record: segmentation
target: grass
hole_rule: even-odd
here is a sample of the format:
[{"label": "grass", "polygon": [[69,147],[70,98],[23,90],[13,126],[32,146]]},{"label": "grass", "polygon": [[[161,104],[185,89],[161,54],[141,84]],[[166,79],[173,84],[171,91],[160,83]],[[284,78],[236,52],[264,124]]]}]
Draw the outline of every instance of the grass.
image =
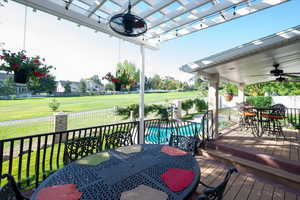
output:
[{"label": "grass", "polygon": [[[115,106],[123,106],[133,104],[139,102],[139,94],[124,94],[120,95],[110,95],[94,96],[72,97],[56,97],[60,105],[59,111],[70,112],[76,112],[92,110],[98,110],[102,109],[111,108]],[[11,100],[0,100],[0,113],[5,113],[5,115],[0,115],[0,121],[4,121],[24,119],[45,116],[54,114],[50,110],[48,105],[52,97],[42,97],[38,98],[34,98]],[[197,91],[192,91],[188,92],[183,92],[161,93],[149,93],[145,94],[145,102],[147,103],[162,102],[177,99],[192,98],[197,95]]]}]

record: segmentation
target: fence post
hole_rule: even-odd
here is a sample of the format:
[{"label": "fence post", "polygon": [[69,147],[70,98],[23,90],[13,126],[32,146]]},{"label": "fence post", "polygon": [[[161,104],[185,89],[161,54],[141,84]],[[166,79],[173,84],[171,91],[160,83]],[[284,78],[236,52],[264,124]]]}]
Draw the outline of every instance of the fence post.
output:
[{"label": "fence post", "polygon": [[[55,130],[54,128],[55,132],[59,132],[66,131],[68,126],[68,116],[67,114],[63,112],[59,112],[54,115],[55,121],[54,119],[55,125],[54,123]],[[55,143],[59,143],[59,135],[56,135],[55,134]],[[65,141],[66,140],[65,135],[65,133],[62,138],[63,138],[62,141]],[[57,138],[56,136],[57,136],[58,136]]]},{"label": "fence post", "polygon": [[177,109],[175,113],[175,117],[173,118],[177,119],[181,119],[182,115],[182,108],[181,104],[182,106],[182,101],[178,100],[177,103],[176,108],[177,106]]}]

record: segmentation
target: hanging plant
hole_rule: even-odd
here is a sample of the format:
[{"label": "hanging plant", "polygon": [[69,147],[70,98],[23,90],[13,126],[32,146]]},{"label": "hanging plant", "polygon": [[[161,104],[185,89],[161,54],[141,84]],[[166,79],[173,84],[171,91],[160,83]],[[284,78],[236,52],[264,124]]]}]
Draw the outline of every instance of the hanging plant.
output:
[{"label": "hanging plant", "polygon": [[228,86],[226,87],[225,88],[225,95],[224,96],[226,101],[230,102],[233,98],[233,90]]},{"label": "hanging plant", "polygon": [[8,73],[13,73],[15,82],[24,84],[28,82],[30,80],[40,80],[47,76],[49,76],[50,69],[54,68],[45,64],[45,59],[38,56],[34,57],[29,57],[27,56],[25,51],[21,51],[16,53],[12,53],[11,51],[7,50],[2,50],[2,54],[0,56],[0,71],[4,71]]}]

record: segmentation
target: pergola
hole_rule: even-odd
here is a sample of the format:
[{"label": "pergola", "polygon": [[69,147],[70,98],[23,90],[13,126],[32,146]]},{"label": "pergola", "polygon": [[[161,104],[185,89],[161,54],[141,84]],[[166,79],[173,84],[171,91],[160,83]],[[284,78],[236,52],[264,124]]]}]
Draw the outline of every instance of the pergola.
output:
[{"label": "pergola", "polygon": [[210,109],[214,110],[215,116],[215,120],[218,120],[218,101],[219,103],[218,87],[220,81],[231,82],[237,84],[239,89],[239,102],[244,102],[244,88],[245,84],[249,84],[270,81],[274,80],[276,77],[268,75],[273,68],[273,64],[279,64],[281,69],[283,69],[285,73],[300,72],[300,25],[256,40],[219,53],[182,66],[180,69],[185,72],[194,74],[197,76],[201,76],[209,80],[209,103]]},{"label": "pergola", "polygon": [[[165,0],[161,1],[157,0],[131,0],[132,7],[132,13],[144,18],[148,26],[148,32],[141,36],[134,38],[123,37],[113,32],[109,27],[108,22],[111,16],[118,13],[126,11],[128,6],[128,0],[12,0],[24,5],[53,15],[60,19],[71,21],[79,25],[88,27],[95,30],[127,41],[135,44],[141,47],[142,63],[140,77],[141,82],[140,91],[140,132],[144,133],[144,77],[145,59],[144,48],[154,49],[158,49],[161,43],[193,33],[244,16],[281,4],[290,0]],[[140,134],[140,141],[144,141],[143,134]]]}]

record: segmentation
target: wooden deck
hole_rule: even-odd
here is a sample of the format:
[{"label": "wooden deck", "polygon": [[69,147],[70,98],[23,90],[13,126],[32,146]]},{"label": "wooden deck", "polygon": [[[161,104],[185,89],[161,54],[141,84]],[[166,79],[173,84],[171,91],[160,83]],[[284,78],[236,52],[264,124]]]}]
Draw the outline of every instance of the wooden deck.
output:
[{"label": "wooden deck", "polygon": [[[257,177],[254,175],[241,172],[237,174],[233,174],[227,186],[225,193],[224,200],[300,200],[300,190],[299,194],[295,194],[285,187]],[[206,183],[210,185],[214,186],[220,183],[224,178],[224,176],[228,169],[228,167],[218,162],[211,160],[198,156],[196,156],[196,160],[197,159],[201,168],[201,180]],[[203,190],[203,186],[199,185],[196,192],[189,200],[196,200],[197,195]]]},{"label": "wooden deck", "polygon": [[235,130],[221,137],[218,141],[229,145],[235,147],[243,148],[247,149],[261,153],[284,159],[291,161],[300,162],[300,132],[296,131],[285,131],[284,133],[286,139],[280,138],[277,140],[275,140],[274,136],[269,136],[265,135],[261,137],[255,137],[248,131]]}]

